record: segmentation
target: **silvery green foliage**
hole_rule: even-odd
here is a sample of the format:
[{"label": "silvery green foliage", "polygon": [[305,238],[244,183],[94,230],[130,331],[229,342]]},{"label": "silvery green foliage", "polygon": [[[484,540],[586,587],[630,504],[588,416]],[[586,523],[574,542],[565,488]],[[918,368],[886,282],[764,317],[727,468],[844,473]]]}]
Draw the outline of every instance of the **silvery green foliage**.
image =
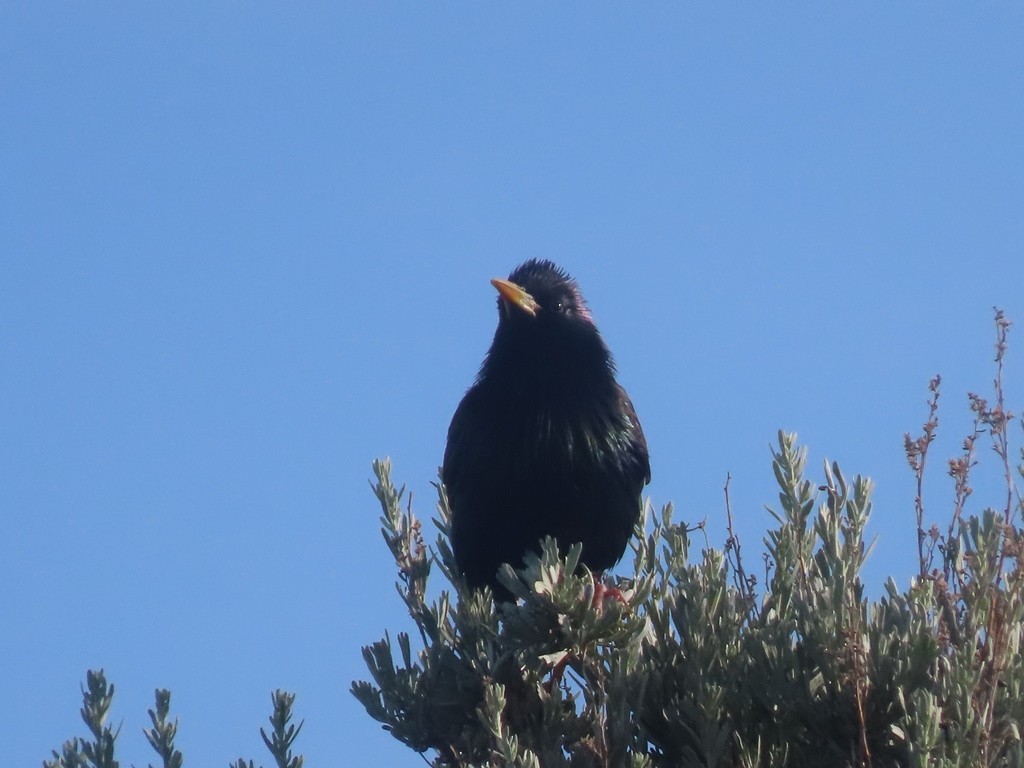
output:
[{"label": "silvery green foliage", "polygon": [[[43,761],[43,768],[117,768],[121,764],[115,759],[116,743],[121,729],[113,730],[106,723],[115,688],[107,682],[103,670],[88,670],[86,685],[82,689],[83,705],[80,711],[83,720],[91,734],[91,738],[74,738],[64,743],[61,752],[53,751],[53,760]],[[303,768],[303,757],[292,754],[292,747],[302,727],[302,722],[297,726],[291,723],[294,695],[277,689],[272,695],[273,712],[270,717],[271,729],[269,734],[261,727],[260,733],[278,768]],[[148,711],[152,727],[143,730],[146,739],[161,759],[160,768],[182,768],[184,757],[174,744],[178,723],[169,719],[171,693],[165,689],[157,689],[155,693],[155,708]],[[256,768],[253,762],[239,759],[228,768]]]},{"label": "silvery green foliage", "polygon": [[82,687],[83,706],[80,710],[80,715],[90,732],[91,738],[74,738],[64,743],[60,752],[52,751],[53,760],[43,762],[43,768],[118,768],[119,764],[115,759],[115,745],[120,729],[113,730],[106,722],[114,692],[114,685],[107,683],[103,670],[95,671],[89,670],[87,674],[86,685]]},{"label": "silvery green foliage", "polygon": [[[561,558],[550,539],[520,573],[506,567],[500,578],[519,601],[496,608],[487,592],[468,592],[456,573],[448,542],[449,509],[440,487],[435,547],[425,546],[420,523],[391,481],[388,461],[374,463],[384,536],[399,569],[398,591],[416,626],[416,640],[402,632],[363,649],[372,680],[354,682],[352,690],[374,720],[438,766],[1014,766],[1024,761],[1019,724],[1024,720],[1024,666],[1021,657],[1024,534],[992,511],[964,520],[941,546],[958,554],[957,592],[937,572],[923,574],[902,594],[890,579],[881,600],[868,601],[859,574],[867,553],[863,537],[871,508],[871,481],[858,476],[849,482],[836,464],[826,465],[820,483],[806,479],[805,452],[791,435],[781,433],[772,458],[780,495],[765,542],[766,581],[760,594],[743,567],[734,537],[723,551],[692,548],[691,530],[673,521],[672,507],[645,516],[633,542],[633,574],[619,583],[626,598],[595,605],[593,577],[577,574],[578,548]],[[427,582],[437,570],[445,582],[436,593]]]}]

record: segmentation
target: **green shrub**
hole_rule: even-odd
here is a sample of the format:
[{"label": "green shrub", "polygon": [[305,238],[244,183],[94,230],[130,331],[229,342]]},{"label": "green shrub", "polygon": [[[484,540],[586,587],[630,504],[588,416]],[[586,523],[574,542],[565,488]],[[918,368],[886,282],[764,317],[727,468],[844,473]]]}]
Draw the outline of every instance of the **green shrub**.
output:
[{"label": "green shrub", "polygon": [[[805,454],[792,435],[780,432],[772,463],[779,490],[776,525],[765,538],[768,572],[762,595],[745,568],[726,502],[730,535],[723,550],[693,551],[690,529],[673,522],[671,505],[641,521],[633,542],[632,575],[619,583],[627,599],[594,607],[592,577],[575,575],[579,549],[561,559],[552,540],[517,573],[506,566],[500,580],[521,600],[496,607],[487,594],[468,592],[457,575],[448,542],[449,511],[443,488],[438,487],[438,538],[433,549],[426,547],[420,523],[393,484],[387,460],[373,464],[385,540],[398,566],[398,590],[417,628],[417,650],[409,634],[388,635],[363,650],[373,680],[353,683],[353,694],[392,735],[439,766],[964,766],[1024,766],[1021,725],[1024,715],[1024,666],[1020,651],[1024,621],[1024,531],[1016,525],[1021,506],[1011,465],[1008,429],[1015,417],[1003,408],[1002,368],[1009,324],[997,310],[997,371],[993,405],[972,393],[973,430],[949,468],[955,482],[954,513],[946,531],[924,528],[923,482],[926,462],[937,425],[939,378],[932,380],[929,418],[920,438],[906,437],[907,457],[918,481],[917,511],[919,574],[905,593],[890,579],[880,600],[867,600],[859,574],[866,555],[864,533],[871,509],[871,481],[858,476],[849,482],[835,463],[826,467],[820,483],[806,479]],[[978,441],[987,433],[1004,471],[1007,496],[978,516],[962,517]],[[428,580],[436,567],[450,586],[428,602]]]}]

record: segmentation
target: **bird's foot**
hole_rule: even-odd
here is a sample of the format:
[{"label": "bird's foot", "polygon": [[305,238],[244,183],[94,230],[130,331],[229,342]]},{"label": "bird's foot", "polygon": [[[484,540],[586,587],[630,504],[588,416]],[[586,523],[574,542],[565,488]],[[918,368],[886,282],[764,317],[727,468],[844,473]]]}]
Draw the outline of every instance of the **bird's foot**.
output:
[{"label": "bird's foot", "polygon": [[549,678],[543,685],[544,690],[549,695],[561,685],[562,680],[566,668],[572,658],[572,654],[567,652],[553,667]]},{"label": "bird's foot", "polygon": [[592,602],[592,607],[599,613],[603,611],[604,601],[610,598],[619,602],[624,608],[628,606],[628,601],[625,595],[619,588],[607,586],[595,576],[594,587],[594,594]]}]

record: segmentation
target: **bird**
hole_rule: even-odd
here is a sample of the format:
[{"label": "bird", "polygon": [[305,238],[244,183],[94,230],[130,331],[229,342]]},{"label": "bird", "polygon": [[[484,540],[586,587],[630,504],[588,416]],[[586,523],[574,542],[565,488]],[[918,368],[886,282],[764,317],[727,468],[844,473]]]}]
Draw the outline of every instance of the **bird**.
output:
[{"label": "bird", "polygon": [[527,552],[539,552],[543,537],[554,537],[563,555],[574,543],[582,543],[580,563],[598,575],[621,559],[641,511],[641,493],[651,476],[647,442],[631,400],[616,379],[616,366],[574,278],[552,261],[531,259],[515,268],[507,278],[490,280],[498,294],[498,322],[494,337],[475,380],[462,399],[450,423],[441,474],[450,509],[450,535],[455,564],[468,586],[474,590],[489,586],[498,602],[515,601],[496,575],[503,562],[522,569]]}]

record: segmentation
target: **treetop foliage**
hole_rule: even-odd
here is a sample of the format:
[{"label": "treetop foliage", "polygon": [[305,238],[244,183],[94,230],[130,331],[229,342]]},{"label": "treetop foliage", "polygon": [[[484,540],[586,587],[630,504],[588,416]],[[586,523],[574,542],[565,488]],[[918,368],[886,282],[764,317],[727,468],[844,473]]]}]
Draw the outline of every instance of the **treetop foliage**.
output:
[{"label": "treetop foliage", "polygon": [[[904,592],[890,578],[879,600],[866,599],[860,573],[867,554],[864,537],[871,510],[871,481],[858,475],[849,481],[835,462],[812,482],[795,435],[780,432],[771,462],[779,490],[777,505],[769,508],[777,524],[765,535],[764,585],[744,565],[725,490],[730,535],[722,549],[693,547],[692,529],[674,521],[671,504],[655,514],[648,508],[632,542],[632,573],[618,583],[626,598],[595,603],[593,576],[577,575],[578,547],[561,557],[550,539],[519,573],[506,566],[499,580],[519,599],[516,604],[495,604],[487,591],[469,592],[456,571],[448,541],[450,514],[443,487],[438,486],[438,539],[427,547],[420,522],[391,480],[388,460],[373,464],[384,538],[398,568],[397,590],[416,627],[416,639],[401,631],[363,649],[372,680],[354,682],[352,691],[373,719],[436,766],[823,766],[1024,766],[1020,724],[1024,719],[1024,664],[1020,651],[1024,622],[1024,531],[1019,526],[1021,502],[1008,438],[1014,416],[1004,406],[1002,374],[1009,322],[997,311],[996,375],[992,402],[973,394],[968,397],[974,421],[961,455],[948,463],[955,495],[949,526],[925,528],[924,471],[936,430],[940,379],[931,381],[928,419],[919,438],[905,437],[907,459],[917,479],[918,575]],[[963,516],[979,442],[987,436],[1003,471],[1006,494],[977,516]],[[431,601],[428,580],[438,570],[447,583]]]}]

